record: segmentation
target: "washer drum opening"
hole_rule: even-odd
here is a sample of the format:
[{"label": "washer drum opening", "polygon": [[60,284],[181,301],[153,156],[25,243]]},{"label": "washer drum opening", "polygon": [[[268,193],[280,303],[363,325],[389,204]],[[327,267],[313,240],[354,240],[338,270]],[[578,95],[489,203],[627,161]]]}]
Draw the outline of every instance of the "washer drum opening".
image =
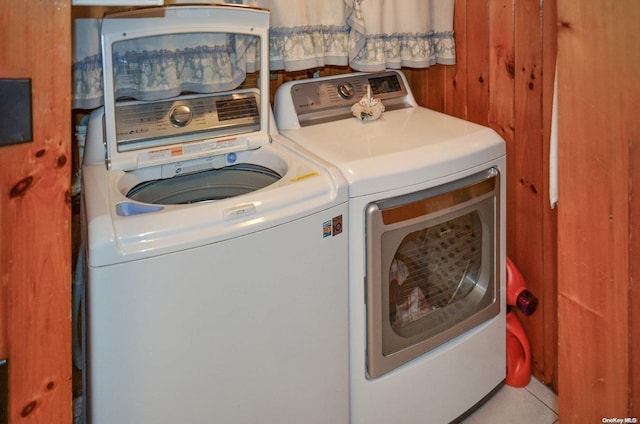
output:
[{"label": "washer drum opening", "polygon": [[126,195],[130,199],[149,204],[164,205],[177,205],[219,200],[242,195],[264,188],[280,180],[282,176],[275,171],[264,166],[253,164],[236,164],[230,166],[178,176],[172,178],[143,182],[132,188]]}]

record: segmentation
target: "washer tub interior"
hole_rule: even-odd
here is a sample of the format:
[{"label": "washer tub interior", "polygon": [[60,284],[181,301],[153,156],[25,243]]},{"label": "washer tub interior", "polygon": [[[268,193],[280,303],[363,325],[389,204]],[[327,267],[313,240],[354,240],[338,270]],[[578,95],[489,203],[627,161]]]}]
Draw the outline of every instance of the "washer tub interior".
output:
[{"label": "washer tub interior", "polygon": [[128,171],[120,181],[119,191],[129,199],[137,202],[156,205],[178,205],[214,201],[244,195],[270,186],[280,181],[287,171],[287,164],[283,158],[265,148],[227,154],[182,162],[171,163],[149,168],[144,168]]}]

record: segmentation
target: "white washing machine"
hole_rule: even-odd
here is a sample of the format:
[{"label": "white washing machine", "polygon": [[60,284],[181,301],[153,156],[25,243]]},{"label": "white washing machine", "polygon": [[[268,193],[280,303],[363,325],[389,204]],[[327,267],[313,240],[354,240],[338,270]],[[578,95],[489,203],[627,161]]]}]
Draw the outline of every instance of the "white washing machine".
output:
[{"label": "white washing machine", "polygon": [[[352,424],[399,423],[444,423],[461,420],[503,384],[505,377],[505,143],[493,130],[417,106],[402,72],[389,71],[375,74],[352,74],[288,82],[276,92],[275,115],[280,133],[312,153],[339,167],[349,182],[350,297],[350,387]],[[379,119],[362,120],[370,115],[352,115],[351,106],[368,95],[383,102],[386,110]]]},{"label": "white washing machine", "polygon": [[[86,418],[88,423],[344,423],[348,422],[348,340],[347,183],[335,167],[308,158],[299,148],[276,134],[269,104],[267,57],[268,11],[252,8],[225,6],[176,6],[145,9],[104,17],[102,28],[105,82],[105,107],[90,114],[83,166],[83,234],[86,247],[85,342],[85,382]],[[165,33],[172,52],[162,53],[171,60],[181,59],[179,40],[207,40],[210,32],[226,48],[218,50],[233,62],[240,42],[253,46],[264,61],[236,87],[220,92],[195,93],[196,84],[189,85],[189,93],[153,100],[113,96],[125,77],[135,78],[168,69],[164,66],[127,74],[134,64],[110,64],[118,49],[127,51],[126,60],[137,57],[132,51],[139,46],[154,45]],[[154,53],[144,50],[143,59]]]}]

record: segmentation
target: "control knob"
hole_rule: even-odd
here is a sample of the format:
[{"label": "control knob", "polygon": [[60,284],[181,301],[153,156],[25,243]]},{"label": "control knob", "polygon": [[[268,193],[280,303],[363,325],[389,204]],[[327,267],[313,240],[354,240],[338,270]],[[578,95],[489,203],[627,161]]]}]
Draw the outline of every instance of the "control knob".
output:
[{"label": "control knob", "polygon": [[345,83],[340,83],[337,88],[338,90],[338,94],[344,99],[348,99],[352,98],[354,94],[354,90],[353,86],[349,83],[347,82],[343,82]]},{"label": "control knob", "polygon": [[169,117],[171,123],[174,127],[181,128],[186,126],[191,120],[193,116],[193,113],[190,107],[185,105],[178,105],[173,108],[170,112]]}]

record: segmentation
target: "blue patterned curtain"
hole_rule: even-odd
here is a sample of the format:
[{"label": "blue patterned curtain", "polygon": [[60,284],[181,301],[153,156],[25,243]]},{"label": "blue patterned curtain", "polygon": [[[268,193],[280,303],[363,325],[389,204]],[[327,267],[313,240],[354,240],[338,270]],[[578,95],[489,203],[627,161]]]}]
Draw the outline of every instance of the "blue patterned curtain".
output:
[{"label": "blue patterned curtain", "polygon": [[[403,67],[426,68],[436,63],[455,64],[455,47],[453,35],[453,0],[225,0],[230,3],[264,7],[271,10],[271,26],[269,38],[270,69],[292,71],[322,67],[327,65],[350,66],[355,70],[371,72]],[[159,37],[151,45],[139,46],[123,45],[115,50],[117,94],[148,100],[176,95],[184,90],[203,92],[230,90],[240,84],[247,73],[255,70],[256,56],[255,41],[231,36],[204,40],[200,34],[193,34],[193,40],[180,40],[178,36]],[[99,20],[77,19],[74,28],[73,100],[75,108],[92,109],[102,105],[102,73],[99,46]],[[194,3],[198,0],[172,0],[176,3]]]},{"label": "blue patterned curtain", "polygon": [[350,66],[356,70],[373,72],[388,68],[397,69],[401,67],[425,68],[435,64],[455,64],[455,45],[453,35],[453,0],[345,0],[350,10],[348,21],[350,29]]},{"label": "blue patterned curtain", "polygon": [[411,67],[424,68],[437,63],[446,64],[455,64],[455,45],[453,35],[453,12],[454,0],[229,0],[228,2],[269,8],[271,13],[270,52],[270,66],[272,70],[284,69],[288,71],[306,69],[328,65],[350,65],[353,69],[361,71],[379,71],[389,68]]}]

